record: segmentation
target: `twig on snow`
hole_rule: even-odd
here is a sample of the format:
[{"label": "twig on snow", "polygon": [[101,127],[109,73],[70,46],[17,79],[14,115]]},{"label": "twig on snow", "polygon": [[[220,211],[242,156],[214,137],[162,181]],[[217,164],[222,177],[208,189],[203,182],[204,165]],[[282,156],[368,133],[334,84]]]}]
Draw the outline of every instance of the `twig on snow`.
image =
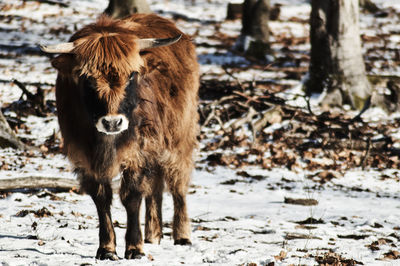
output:
[{"label": "twig on snow", "polygon": [[21,82],[16,79],[15,78],[12,82],[16,85],[22,90],[23,94],[25,94],[28,98],[29,100],[34,99],[34,95],[28,90],[27,89],[25,85]]},{"label": "twig on snow", "polygon": [[51,5],[59,5],[61,7],[69,7],[69,5],[65,3],[57,1],[47,0],[25,0],[27,3],[27,1],[31,1],[36,2],[43,3]]},{"label": "twig on snow", "polygon": [[352,122],[356,121],[361,120],[361,116],[371,105],[371,100],[372,96],[370,96],[365,102],[363,107],[361,111],[353,118],[351,119],[351,123]]},{"label": "twig on snow", "polygon": [[366,161],[366,159],[368,156],[370,152],[371,144],[371,140],[372,139],[368,138],[366,149],[366,151],[364,155],[361,160],[360,165],[362,168],[362,170],[364,170]]}]

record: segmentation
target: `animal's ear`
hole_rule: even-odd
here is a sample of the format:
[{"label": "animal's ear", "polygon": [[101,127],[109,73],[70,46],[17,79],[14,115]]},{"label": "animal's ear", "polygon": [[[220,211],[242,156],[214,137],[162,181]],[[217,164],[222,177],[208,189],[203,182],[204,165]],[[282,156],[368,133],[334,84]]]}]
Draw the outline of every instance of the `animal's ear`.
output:
[{"label": "animal's ear", "polygon": [[52,66],[57,69],[60,73],[64,74],[68,74],[72,72],[73,67],[75,64],[75,60],[72,54],[62,54],[51,60],[51,62]]}]

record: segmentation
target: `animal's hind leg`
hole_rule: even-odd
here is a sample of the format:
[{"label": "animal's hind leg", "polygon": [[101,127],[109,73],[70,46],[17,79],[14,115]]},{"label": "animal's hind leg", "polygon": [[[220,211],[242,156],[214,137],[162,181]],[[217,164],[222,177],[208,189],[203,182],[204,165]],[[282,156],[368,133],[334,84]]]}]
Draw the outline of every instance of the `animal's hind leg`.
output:
[{"label": "animal's hind leg", "polygon": [[80,177],[81,184],[81,188],[92,197],[97,209],[99,220],[99,236],[100,242],[99,247],[97,251],[96,258],[102,260],[107,259],[114,260],[118,260],[115,249],[116,245],[115,233],[114,231],[110,209],[111,204],[112,200],[112,190],[111,186],[109,182],[101,183],[96,181],[93,177],[82,175]]},{"label": "animal's hind leg", "polygon": [[164,184],[162,179],[158,176],[153,179],[152,189],[152,193],[145,198],[146,206],[145,229],[145,243],[155,243],[159,244],[161,240],[162,236],[162,203]]},{"label": "animal's hind leg", "polygon": [[191,245],[190,237],[191,231],[190,226],[190,222],[187,211],[186,196],[186,190],[185,192],[178,190],[174,190],[176,191],[172,191],[171,190],[174,204],[173,231],[174,244],[179,245]]},{"label": "animal's hind leg", "polygon": [[122,177],[121,184],[120,197],[123,204],[126,209],[127,213],[127,229],[125,239],[126,243],[125,256],[126,259],[139,259],[145,255],[143,251],[143,242],[141,230],[140,225],[140,208],[143,195],[143,177],[137,176],[130,170],[125,170]]},{"label": "animal's hind leg", "polygon": [[189,174],[180,176],[179,174],[177,175],[167,177],[167,184],[172,195],[173,199],[174,206],[173,227],[173,232],[174,244],[179,245],[191,245],[190,237],[191,231],[190,226],[190,222],[189,217],[187,211],[186,194],[188,189],[189,181]]}]

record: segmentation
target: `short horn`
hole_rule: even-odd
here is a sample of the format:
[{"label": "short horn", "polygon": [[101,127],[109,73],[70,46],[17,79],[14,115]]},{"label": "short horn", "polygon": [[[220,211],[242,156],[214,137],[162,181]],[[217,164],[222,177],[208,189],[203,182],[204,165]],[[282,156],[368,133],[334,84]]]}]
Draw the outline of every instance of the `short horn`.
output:
[{"label": "short horn", "polygon": [[46,46],[40,45],[40,48],[43,52],[48,53],[71,53],[74,48],[74,43],[72,42],[69,42],[65,43],[61,43],[59,44]]},{"label": "short horn", "polygon": [[136,42],[139,44],[140,50],[146,49],[149,48],[154,48],[158,47],[167,46],[175,43],[180,40],[180,39],[182,36],[182,34],[181,34],[172,38],[168,38],[158,39],[154,38],[144,39],[140,39]]}]

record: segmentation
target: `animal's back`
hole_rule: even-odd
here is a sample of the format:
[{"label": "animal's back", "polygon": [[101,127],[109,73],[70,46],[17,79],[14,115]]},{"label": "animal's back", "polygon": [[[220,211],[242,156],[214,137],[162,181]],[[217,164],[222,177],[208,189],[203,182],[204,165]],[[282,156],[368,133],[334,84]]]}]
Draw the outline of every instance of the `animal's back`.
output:
[{"label": "animal's back", "polygon": [[153,36],[160,36],[163,38],[170,38],[182,34],[181,39],[173,45],[156,49],[150,49],[142,51],[141,55],[145,62],[145,74],[142,78],[150,83],[153,91],[156,93],[158,106],[157,107],[163,127],[164,139],[166,142],[167,147],[179,148],[180,152],[190,153],[196,145],[196,138],[198,131],[198,114],[197,110],[199,79],[199,69],[194,46],[189,36],[182,33],[172,22],[168,20],[153,14],[136,14],[124,20],[134,23],[132,28],[136,35],[141,38],[150,38]]}]

